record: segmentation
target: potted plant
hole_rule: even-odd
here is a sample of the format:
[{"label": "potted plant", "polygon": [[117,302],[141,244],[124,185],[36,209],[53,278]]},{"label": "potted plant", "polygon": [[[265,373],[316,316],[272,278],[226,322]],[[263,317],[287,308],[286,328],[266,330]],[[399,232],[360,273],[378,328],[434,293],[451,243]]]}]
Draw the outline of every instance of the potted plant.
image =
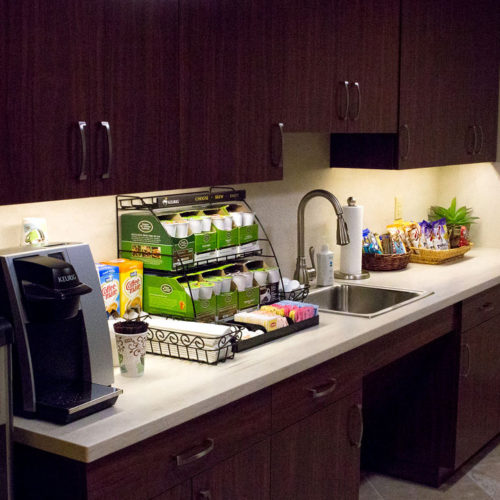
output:
[{"label": "potted plant", "polygon": [[471,224],[474,224],[479,217],[475,217],[471,215],[473,209],[463,206],[457,209],[456,197],[454,197],[449,207],[447,208],[439,206],[430,206],[429,219],[433,221],[445,218],[449,236],[450,246],[452,248],[458,247],[460,238],[461,228],[464,225],[469,232]]}]

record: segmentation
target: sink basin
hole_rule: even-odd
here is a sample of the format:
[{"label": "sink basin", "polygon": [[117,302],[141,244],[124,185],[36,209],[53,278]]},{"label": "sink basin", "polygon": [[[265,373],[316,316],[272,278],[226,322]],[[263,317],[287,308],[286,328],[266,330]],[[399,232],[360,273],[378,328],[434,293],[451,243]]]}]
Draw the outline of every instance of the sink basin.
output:
[{"label": "sink basin", "polygon": [[318,305],[322,312],[336,313],[346,315],[370,318],[393,310],[397,308],[411,303],[424,297],[431,295],[433,292],[363,285],[345,284],[336,284],[332,287],[318,288],[311,290],[306,300],[307,302]]}]

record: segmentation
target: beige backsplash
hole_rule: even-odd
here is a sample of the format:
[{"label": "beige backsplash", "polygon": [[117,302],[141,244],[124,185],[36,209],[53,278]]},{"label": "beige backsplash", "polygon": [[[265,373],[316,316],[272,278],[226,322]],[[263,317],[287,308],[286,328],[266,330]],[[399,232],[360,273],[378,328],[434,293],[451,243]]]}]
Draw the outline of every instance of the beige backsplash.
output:
[{"label": "beige backsplash", "polygon": [[[458,202],[474,208],[474,214],[481,217],[480,223],[473,229],[472,237],[477,245],[500,247],[498,215],[500,208],[500,164],[489,163],[441,167],[403,171],[393,171],[329,168],[329,136],[325,134],[285,134],[284,169],[284,181],[241,185],[247,190],[247,200],[264,225],[278,256],[285,275],[293,274],[296,252],[296,227],[297,205],[302,196],[311,189],[321,188],[331,191],[344,205],[348,196],[354,196],[365,212],[364,226],[380,232],[394,218],[394,196],[401,200],[403,217],[420,220],[426,216],[430,204],[446,204],[456,195]],[[96,261],[116,256],[115,197],[105,197],[5,206],[0,206],[0,244],[2,248],[19,244],[22,218],[28,216],[38,216],[47,218],[50,241],[84,241],[89,243]],[[325,242],[333,247],[336,224],[333,209],[325,199],[312,199],[306,208],[306,224],[305,243],[307,248],[311,245],[318,246]],[[339,249],[334,249],[337,262],[339,258]]]}]

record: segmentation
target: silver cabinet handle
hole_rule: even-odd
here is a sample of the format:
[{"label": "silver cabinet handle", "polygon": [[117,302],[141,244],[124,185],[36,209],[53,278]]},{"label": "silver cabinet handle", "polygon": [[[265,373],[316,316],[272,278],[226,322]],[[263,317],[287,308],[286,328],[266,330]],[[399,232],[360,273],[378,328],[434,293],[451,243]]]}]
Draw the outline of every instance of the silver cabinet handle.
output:
[{"label": "silver cabinet handle", "polygon": [[201,490],[198,495],[199,499],[203,499],[210,500],[212,499],[212,496],[210,490]]},{"label": "silver cabinet handle", "polygon": [[406,123],[400,127],[400,145],[401,146],[403,131],[405,132],[406,136],[406,147],[403,154],[403,149],[400,147],[400,157],[402,160],[406,160],[409,158],[410,146],[410,134],[409,127]]},{"label": "silver cabinet handle", "polygon": [[362,408],[360,404],[357,404],[352,406],[349,410],[348,421],[348,435],[351,445],[361,448],[362,441],[364,430],[363,418],[362,413]]},{"label": "silver cabinet handle", "polygon": [[479,145],[475,151],[475,154],[481,154],[482,152],[484,140],[484,133],[483,129],[481,125],[478,125],[477,128],[479,130],[480,134],[479,133],[480,137]]},{"label": "silver cabinet handle", "polygon": [[208,455],[214,448],[214,443],[215,445],[214,439],[208,438],[202,443],[203,449],[196,453],[191,454],[191,450],[175,456],[176,462],[178,466],[180,466],[188,464],[198,460]]},{"label": "silver cabinet handle", "polygon": [[312,388],[308,389],[308,391],[312,393],[312,397],[315,399],[324,397],[332,393],[336,388],[337,384],[337,380],[334,378],[330,378],[328,383],[320,387]]},{"label": "silver cabinet handle", "polygon": [[283,154],[283,130],[284,124],[280,122],[272,125],[271,146],[271,162],[274,167],[281,168],[282,164]]},{"label": "silver cabinet handle", "polygon": [[87,159],[86,132],[85,131],[86,125],[87,125],[85,121],[78,121],[78,125],[80,132],[81,144],[80,165],[80,169],[79,180],[82,181],[88,180],[87,179],[86,167]]},{"label": "silver cabinet handle", "polygon": [[339,105],[339,111],[338,116],[341,120],[345,120],[344,121],[348,119],[350,103],[349,94],[349,82],[347,81],[342,81],[344,82],[340,82],[340,83],[343,87],[345,98],[345,108],[343,112],[341,112],[341,109]]},{"label": "silver cabinet handle", "polygon": [[102,174],[101,179],[109,179],[111,175],[112,154],[113,150],[112,147],[112,143],[111,130],[109,122],[105,121],[100,121],[100,125],[105,128],[106,132],[107,144],[108,148],[107,149],[107,166],[106,171]]},{"label": "silver cabinet handle", "polygon": [[357,81],[349,85],[353,87],[356,89],[357,95],[357,103],[356,112],[352,118],[350,118],[354,121],[358,120],[360,115],[361,105],[361,96],[360,85]]}]

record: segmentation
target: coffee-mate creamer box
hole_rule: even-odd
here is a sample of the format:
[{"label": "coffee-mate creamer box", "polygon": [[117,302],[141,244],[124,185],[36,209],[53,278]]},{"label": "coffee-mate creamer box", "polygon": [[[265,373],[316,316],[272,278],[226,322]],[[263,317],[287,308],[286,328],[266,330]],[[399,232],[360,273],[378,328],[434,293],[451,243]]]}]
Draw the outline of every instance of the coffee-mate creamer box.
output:
[{"label": "coffee-mate creamer box", "polygon": [[119,267],[102,263],[96,263],[96,269],[98,274],[106,311],[110,316],[115,310],[118,315],[120,314],[120,298]]},{"label": "coffee-mate creamer box", "polygon": [[120,295],[120,314],[122,318],[129,309],[142,310],[143,282],[143,263],[139,261],[117,258],[102,263],[118,267],[119,273]]}]

